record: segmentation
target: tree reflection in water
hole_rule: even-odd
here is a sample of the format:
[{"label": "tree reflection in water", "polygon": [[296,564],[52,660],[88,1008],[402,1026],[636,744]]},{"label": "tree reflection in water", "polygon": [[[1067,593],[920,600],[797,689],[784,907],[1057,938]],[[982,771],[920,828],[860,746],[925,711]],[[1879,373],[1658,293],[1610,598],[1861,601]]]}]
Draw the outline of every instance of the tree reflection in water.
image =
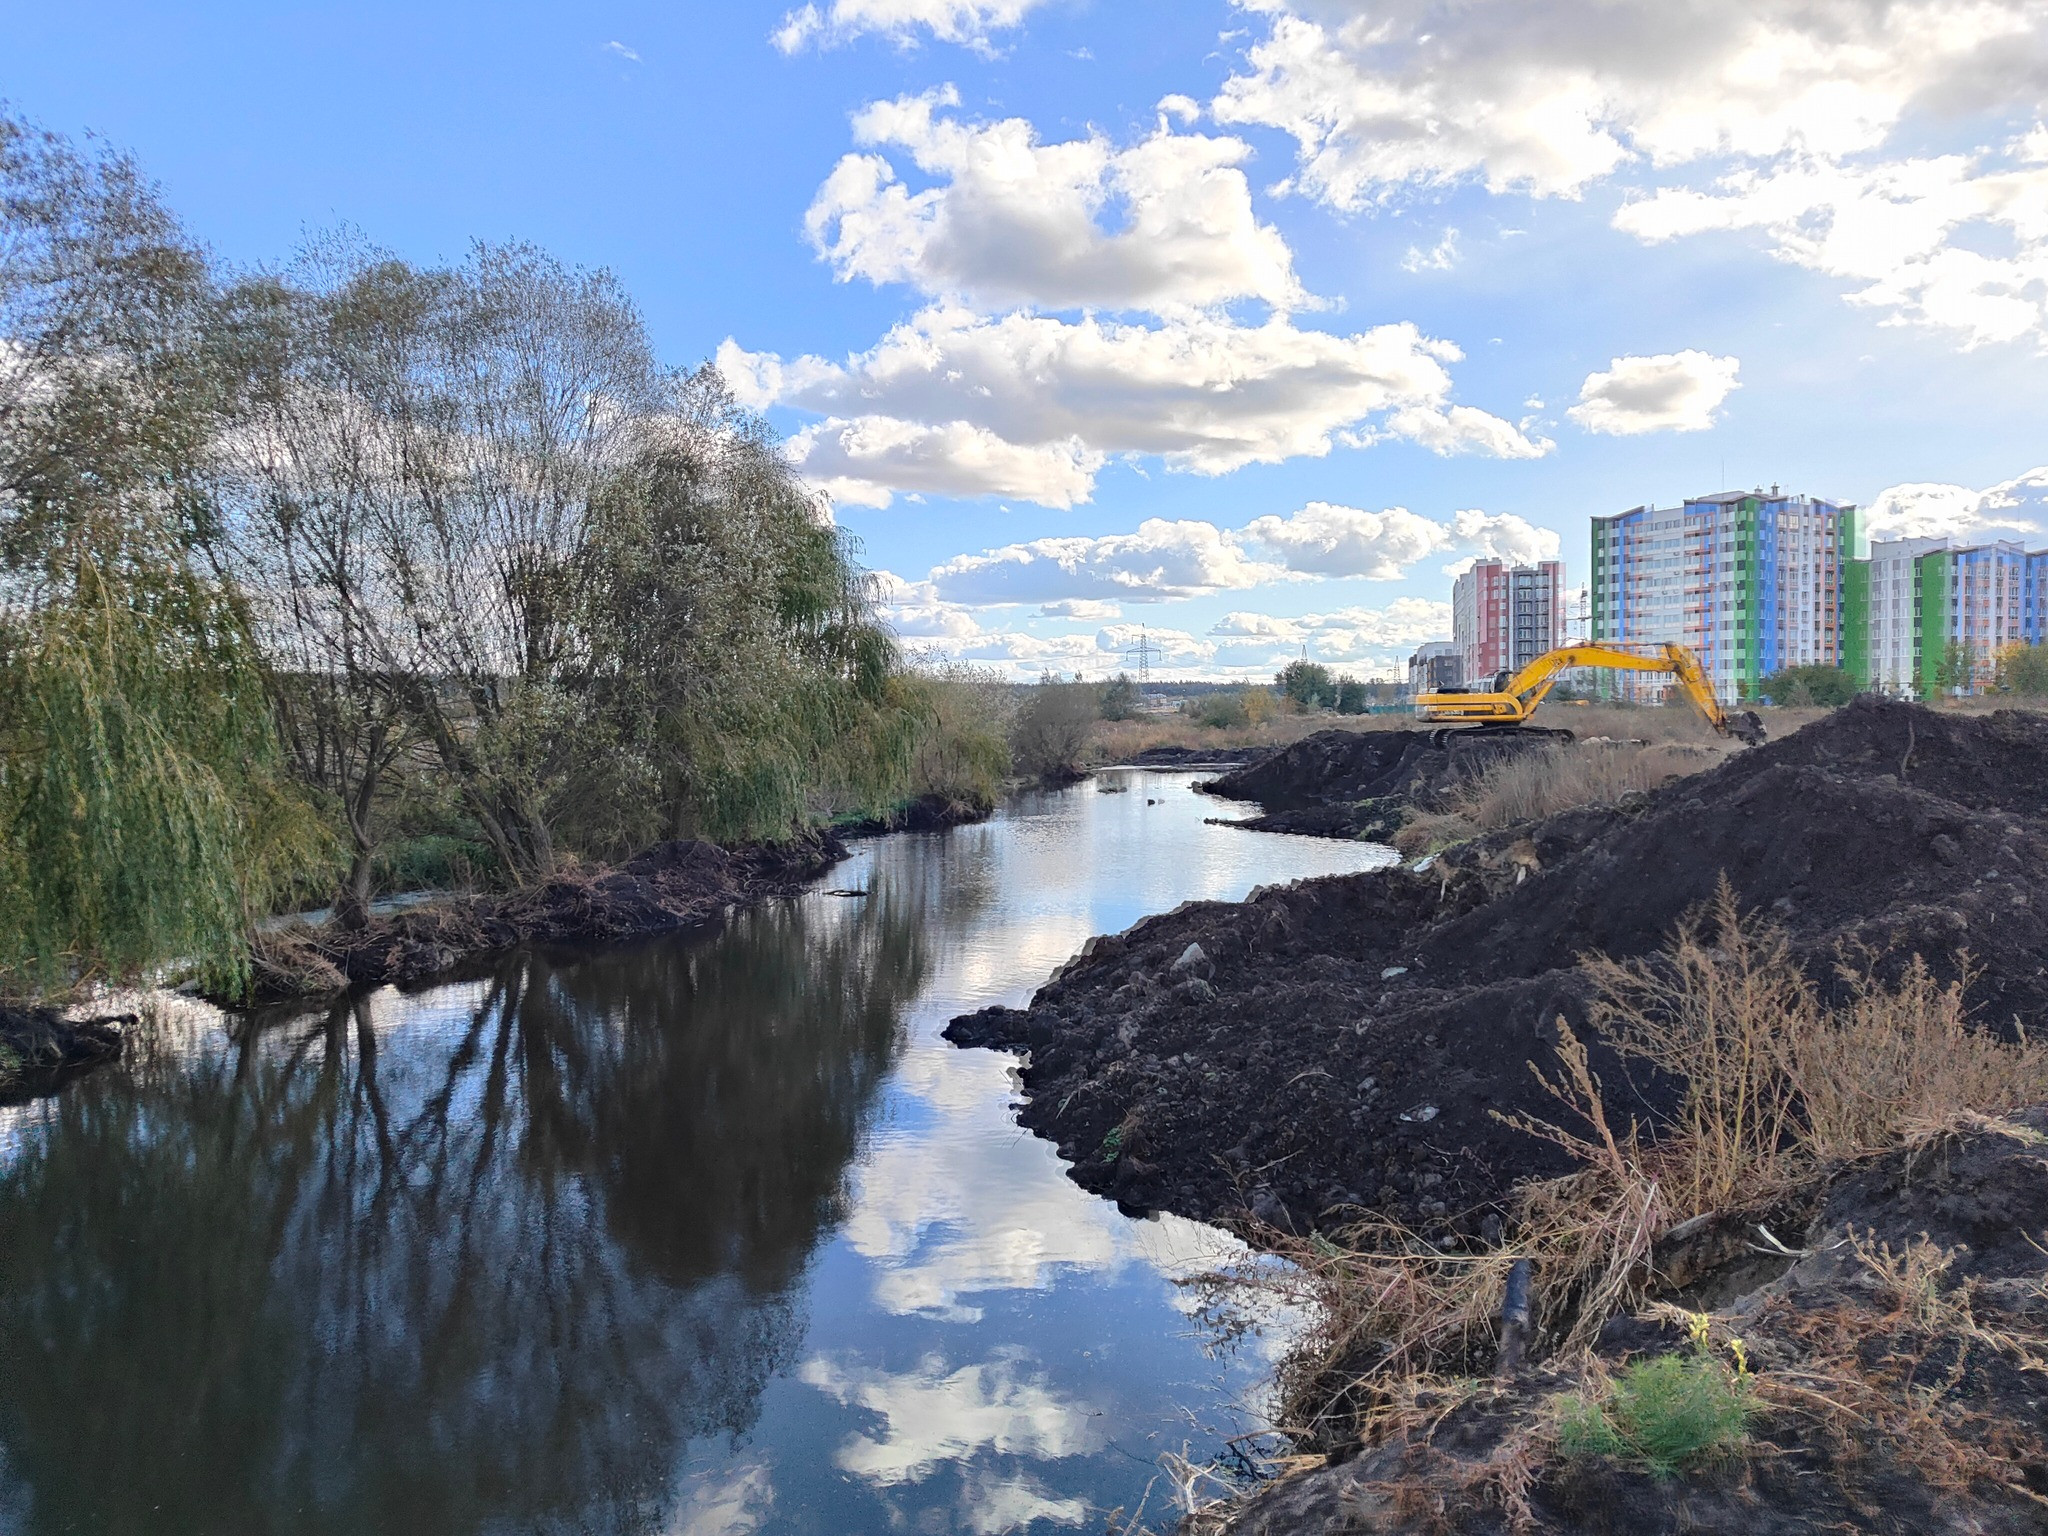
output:
[{"label": "tree reflection in water", "polygon": [[578,962],[520,955],[479,986],[405,1000],[385,993],[202,1051],[163,1044],[48,1101],[0,1175],[0,1513],[31,1530],[447,1532],[641,1528],[659,1521],[686,1440],[749,1426],[768,1376],[795,1365],[805,1325],[796,1280],[841,1208],[843,1176],[899,1042],[899,1016],[928,970],[932,890],[913,882],[860,903],[812,900],[757,910],[712,939],[655,943]]}]

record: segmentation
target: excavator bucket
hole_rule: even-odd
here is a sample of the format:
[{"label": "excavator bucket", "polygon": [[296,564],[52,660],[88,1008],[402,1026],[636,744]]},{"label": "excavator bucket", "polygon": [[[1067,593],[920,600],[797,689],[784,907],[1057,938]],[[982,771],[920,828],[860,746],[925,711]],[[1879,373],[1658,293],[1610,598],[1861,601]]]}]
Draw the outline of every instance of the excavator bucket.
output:
[{"label": "excavator bucket", "polygon": [[1747,746],[1760,746],[1766,741],[1767,733],[1760,716],[1755,711],[1742,711],[1728,715],[1729,732]]}]

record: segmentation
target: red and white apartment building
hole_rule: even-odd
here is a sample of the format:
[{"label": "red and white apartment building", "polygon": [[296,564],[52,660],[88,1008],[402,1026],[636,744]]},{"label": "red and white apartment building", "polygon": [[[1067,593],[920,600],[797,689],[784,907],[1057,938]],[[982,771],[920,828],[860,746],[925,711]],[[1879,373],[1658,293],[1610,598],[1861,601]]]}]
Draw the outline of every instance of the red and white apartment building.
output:
[{"label": "red and white apartment building", "polygon": [[1461,656],[1466,686],[1486,689],[1498,674],[1516,670],[1565,642],[1566,627],[1563,562],[1548,560],[1532,566],[1511,566],[1497,559],[1483,559],[1457,578],[1453,588],[1453,644]]}]

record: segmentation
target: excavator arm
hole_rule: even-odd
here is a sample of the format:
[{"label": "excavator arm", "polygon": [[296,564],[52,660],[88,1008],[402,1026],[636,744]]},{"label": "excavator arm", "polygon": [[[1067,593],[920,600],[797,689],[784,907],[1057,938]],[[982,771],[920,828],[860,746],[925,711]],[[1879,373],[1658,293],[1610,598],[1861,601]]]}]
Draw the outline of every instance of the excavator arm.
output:
[{"label": "excavator arm", "polygon": [[1761,719],[1752,711],[1730,712],[1723,707],[1693,653],[1680,643],[1666,643],[1638,650],[1591,644],[1567,646],[1545,653],[1512,675],[1503,675],[1489,691],[1428,693],[1420,696],[1416,703],[1427,720],[1466,723],[1483,727],[1512,728],[1525,725],[1565,671],[1580,667],[1604,667],[1619,670],[1670,674],[1716,732],[1755,745],[1765,739]]}]

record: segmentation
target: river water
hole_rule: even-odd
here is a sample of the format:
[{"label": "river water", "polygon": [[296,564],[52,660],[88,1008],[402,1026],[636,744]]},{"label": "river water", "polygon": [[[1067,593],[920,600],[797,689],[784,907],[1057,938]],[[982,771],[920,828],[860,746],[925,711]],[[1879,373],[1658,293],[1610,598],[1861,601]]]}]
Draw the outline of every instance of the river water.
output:
[{"label": "river water", "polygon": [[1175,1282],[1235,1252],[1216,1230],[1171,1218],[1131,1219],[1067,1181],[1051,1148],[1015,1128],[1013,1063],[938,1038],[955,1013],[1022,1000],[1087,939],[1192,898],[1239,898],[1255,885],[1383,863],[1388,850],[1209,826],[1191,775],[1118,772],[1067,791],[1023,796],[986,825],[868,842],[809,895],[742,914],[721,930],[586,955],[520,954],[481,980],[230,1029],[198,1006],[166,1016],[146,1045],[45,1100],[0,1111],[0,1532],[787,1533],[1102,1531],[1110,1511],[1171,1513],[1161,1454],[1214,1457],[1229,1436],[1256,1429],[1272,1336],[1218,1351]]}]

